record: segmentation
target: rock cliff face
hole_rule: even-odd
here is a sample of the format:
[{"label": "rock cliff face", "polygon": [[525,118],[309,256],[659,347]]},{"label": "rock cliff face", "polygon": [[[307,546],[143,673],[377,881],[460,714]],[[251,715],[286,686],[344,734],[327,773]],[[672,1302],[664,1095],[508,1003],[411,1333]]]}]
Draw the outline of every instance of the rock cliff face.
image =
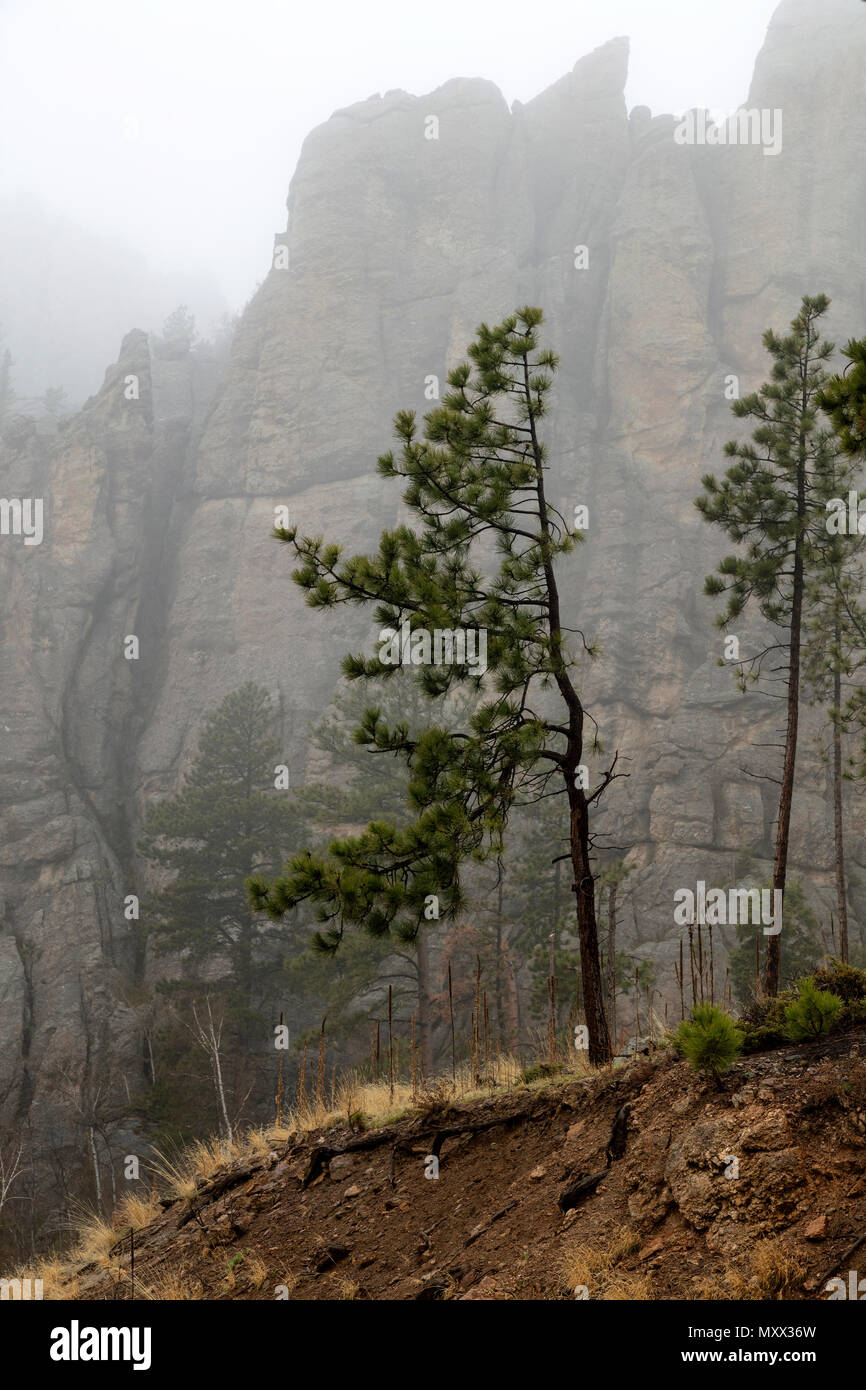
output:
[{"label": "rock cliff face", "polygon": [[[608,747],[619,746],[632,774],[610,793],[603,827],[631,851],[636,930],[646,953],[668,961],[676,944],[672,891],[701,879],[726,884],[738,850],[770,858],[774,786],[743,774],[770,770],[777,707],[762,696],[737,696],[701,585],[724,548],[692,508],[702,473],[722,467],[722,443],[735,432],[724,387],[734,373],[748,391],[768,375],[760,336],[766,326],[786,327],[804,292],[833,295],[829,334],[842,343],[866,323],[866,109],[862,103],[866,17],[856,0],[782,0],[757,65],[747,106],[783,111],[783,147],[679,145],[673,118],[624,107],[628,41],[615,38],[534,101],[511,110],[491,83],[458,79],[419,99],[396,91],[341,110],[307,138],[290,191],[288,226],[268,275],[243,317],[225,378],[194,356],[160,357],[142,333],[130,333],[99,394],[54,436],[18,422],[6,434],[2,472],[5,495],[46,499],[43,545],[0,537],[4,597],[0,697],[0,1100],[41,1132],[70,1142],[71,1095],[83,1084],[76,1120],[86,1130],[125,1080],[133,1091],[143,1071],[134,990],[141,971],[122,898],[140,886],[132,848],[143,799],[175,786],[203,712],[250,676],[278,696],[291,773],[304,776],[306,723],[329,701],[344,651],[364,638],[356,617],[312,615],[289,582],[289,554],[268,536],[281,503],[302,527],[362,549],[397,517],[398,493],[374,474],[397,407],[429,408],[424,383],[458,361],[480,320],[496,321],[522,302],[542,305],[561,366],[547,440],[561,508],[590,507],[589,540],[563,580],[574,622],[600,635],[605,655],[586,681]],[[793,857],[832,903],[827,773],[805,737]],[[124,638],[139,637],[140,659],[125,659]],[[863,919],[866,903],[853,885],[854,916]]]}]

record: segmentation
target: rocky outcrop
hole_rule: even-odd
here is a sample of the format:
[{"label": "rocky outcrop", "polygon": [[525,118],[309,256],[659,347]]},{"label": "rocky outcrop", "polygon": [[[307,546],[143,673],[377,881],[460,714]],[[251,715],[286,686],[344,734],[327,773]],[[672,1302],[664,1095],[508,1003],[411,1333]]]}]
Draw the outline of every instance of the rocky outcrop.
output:
[{"label": "rocky outcrop", "polygon": [[[118,1088],[133,1094],[140,1080],[141,1031],[129,998],[143,966],[134,925],[124,912],[124,897],[135,890],[134,840],[138,785],[137,749],[162,675],[173,550],[179,538],[171,516],[182,504],[184,467],[214,381],[212,364],[189,357],[174,362],[151,352],[146,334],[131,332],[101,389],[80,415],[50,430],[24,418],[13,421],[5,433],[3,477],[7,496],[43,502],[42,544],[28,545],[23,536],[5,535],[0,546],[3,593],[0,777],[2,900],[0,950],[0,1101],[59,1153],[90,1130],[108,1127],[120,1138]],[[128,638],[138,639],[139,655],[135,660]]]},{"label": "rocky outcrop", "polygon": [[[7,431],[3,474],[8,495],[46,497],[46,536],[40,548],[0,537],[4,585],[3,682],[0,696],[3,916],[0,922],[0,1054],[6,1102],[44,1129],[52,1096],[67,1074],[100,1103],[140,1069],[141,1038],[128,995],[142,966],[122,902],[135,878],[132,846],[143,799],[175,785],[203,712],[251,675],[277,696],[291,775],[304,776],[307,721],[329,701],[343,652],[365,640],[357,615],[312,615],[289,582],[289,554],[269,538],[275,506],[286,505],[303,530],[364,548],[398,515],[399,496],[374,473],[397,407],[429,408],[424,389],[459,359],[479,320],[495,321],[520,303],[541,304],[561,365],[548,437],[553,487],[566,513],[581,502],[590,508],[589,540],[562,578],[574,624],[598,633],[605,655],[585,680],[608,747],[619,746],[632,774],[610,793],[601,827],[630,852],[635,926],[644,953],[669,962],[676,947],[672,891],[700,879],[728,884],[737,852],[770,857],[774,787],[745,774],[771,770],[777,707],[761,695],[737,696],[700,589],[723,549],[692,508],[702,473],[722,467],[722,443],[735,431],[724,387],[734,373],[749,390],[767,375],[760,333],[790,321],[802,294],[827,290],[835,299],[828,330],[839,342],[864,327],[865,116],[860,89],[866,50],[866,17],[852,0],[782,0],[756,68],[749,104],[784,112],[783,150],[678,145],[673,117],[624,106],[628,43],[618,38],[583,59],[548,92],[511,110],[491,83],[458,79],[421,98],[396,91],[340,110],[305,141],[271,271],[241,319],[227,375],[215,391],[207,363],[158,355],[141,334],[130,334],[100,393],[54,436],[23,422]],[[830,810],[825,767],[805,738],[794,862],[832,903]],[[124,659],[126,635],[140,637],[139,660]],[[129,377],[138,377],[138,399],[126,397]],[[110,1052],[113,1082],[99,1080]],[[855,916],[866,910],[854,881]]]}]

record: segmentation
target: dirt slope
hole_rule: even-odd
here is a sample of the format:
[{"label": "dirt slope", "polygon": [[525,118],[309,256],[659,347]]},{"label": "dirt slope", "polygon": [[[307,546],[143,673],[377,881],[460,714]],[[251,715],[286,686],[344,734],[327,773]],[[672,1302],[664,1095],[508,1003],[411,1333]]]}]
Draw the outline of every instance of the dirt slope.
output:
[{"label": "dirt slope", "polygon": [[[563,1274],[565,1256],[590,1244],[619,1243],[615,1265],[583,1277],[589,1297],[710,1298],[743,1297],[821,1298],[830,1272],[866,1228],[866,1028],[839,1038],[742,1059],[718,1088],[698,1078],[669,1051],[587,1080],[517,1090],[459,1110],[432,1107],[383,1130],[358,1134],[347,1127],[293,1140],[278,1152],[219,1170],[193,1202],[178,1200],[136,1237],[135,1272],[138,1289],[173,1282],[206,1299],[574,1299],[574,1269]],[[79,1272],[80,1299],[129,1298],[129,1240],[102,1267]],[[572,1210],[562,1212],[560,1195],[590,1178]],[[425,1177],[428,1155],[439,1153],[439,1178]],[[856,1252],[841,1261],[842,1272],[858,1266]]]}]

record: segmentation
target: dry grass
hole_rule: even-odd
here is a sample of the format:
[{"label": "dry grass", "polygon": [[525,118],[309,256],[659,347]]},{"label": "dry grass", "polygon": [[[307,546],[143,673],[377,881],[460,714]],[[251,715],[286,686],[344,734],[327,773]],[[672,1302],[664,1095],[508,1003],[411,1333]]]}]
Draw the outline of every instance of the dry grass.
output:
[{"label": "dry grass", "polygon": [[782,1298],[801,1284],[806,1277],[806,1271],[802,1265],[782,1247],[773,1241],[765,1241],[756,1246],[752,1260],[754,1274],[761,1297],[769,1299]]},{"label": "dry grass", "polygon": [[75,1262],[80,1266],[96,1265],[102,1268],[107,1268],[109,1264],[109,1251],[119,1238],[117,1230],[106,1219],[94,1214],[89,1214],[81,1220],[77,1226],[77,1239],[74,1249]]},{"label": "dry grass", "polygon": [[147,1301],[197,1301],[203,1298],[203,1288],[199,1280],[187,1280],[184,1272],[173,1268],[162,1272],[148,1281],[140,1283],[136,1280],[136,1294]]},{"label": "dry grass", "polygon": [[156,1192],[144,1195],[131,1193],[123,1197],[112,1215],[111,1224],[116,1232],[130,1226],[135,1232],[149,1225],[160,1216],[162,1211]]},{"label": "dry grass", "polygon": [[160,1180],[168,1196],[190,1201],[197,1195],[195,1176],[186,1153],[182,1155],[175,1161],[158,1151],[150,1166],[156,1178]]},{"label": "dry grass", "polygon": [[153,1193],[127,1193],[119,1202],[110,1220],[84,1209],[73,1224],[74,1241],[68,1252],[62,1256],[55,1252],[41,1259],[27,1274],[42,1280],[44,1301],[55,1301],[77,1298],[79,1291],[79,1272],[90,1266],[106,1271],[118,1290],[128,1276],[125,1269],[112,1261],[109,1253],[114,1245],[132,1229],[138,1231],[147,1228],[161,1213],[158,1197]]},{"label": "dry grass", "polygon": [[90,1266],[107,1271],[117,1286],[125,1276],[119,1267],[112,1265],[109,1251],[129,1228],[140,1229],[151,1222],[160,1209],[155,1198],[128,1196],[118,1205],[113,1222],[85,1210],[73,1226],[75,1240],[68,1254],[62,1257],[56,1253],[42,1258],[34,1266],[15,1273],[17,1277],[29,1277],[42,1280],[44,1301],[56,1301],[77,1298],[79,1290],[78,1273]]},{"label": "dry grass", "polygon": [[618,1229],[612,1236],[608,1247],[611,1257],[611,1263],[615,1264],[639,1250],[642,1243],[640,1234],[631,1228],[625,1226]]},{"label": "dry grass", "polygon": [[[344,1079],[337,1088],[335,1105],[320,1104],[312,1097],[286,1117],[287,1134],[301,1134],[346,1123],[350,1116],[362,1116],[365,1128],[380,1128],[401,1118],[415,1109],[448,1103],[470,1103],[525,1085],[540,1089],[572,1078],[590,1075],[591,1069],[583,1057],[575,1053],[560,1073],[553,1077],[543,1076],[531,1082],[522,1081],[526,1063],[515,1056],[505,1054],[492,1058],[483,1084],[478,1085],[469,1062],[458,1066],[454,1083],[450,1076],[437,1078],[414,1088],[409,1081],[396,1081],[392,1090],[387,1078],[371,1082],[354,1075]],[[274,1131],[264,1131],[269,1137]]]},{"label": "dry grass", "polygon": [[43,1280],[43,1298],[47,1301],[57,1301],[76,1298],[78,1291],[78,1275],[63,1261],[59,1257],[53,1256],[42,1261],[39,1265],[37,1276]]},{"label": "dry grass", "polygon": [[468,1104],[525,1085],[536,1089],[592,1073],[584,1057],[574,1054],[568,1065],[553,1078],[544,1076],[530,1082],[523,1082],[524,1062],[508,1054],[491,1059],[486,1084],[478,1086],[469,1063],[458,1067],[455,1080],[441,1077],[414,1089],[409,1081],[396,1081],[392,1089],[387,1078],[369,1083],[354,1073],[343,1079],[336,1088],[333,1104],[319,1103],[313,1096],[287,1113],[281,1124],[252,1128],[236,1135],[231,1143],[222,1139],[198,1140],[176,1158],[159,1153],[151,1166],[168,1195],[192,1201],[201,1186],[229,1163],[265,1159],[272,1150],[284,1147],[293,1138],[350,1123],[359,1128],[374,1129],[393,1123],[415,1110],[458,1103]]},{"label": "dry grass", "polygon": [[268,1268],[265,1262],[256,1251],[247,1255],[244,1265],[248,1284],[255,1289],[261,1288],[268,1278]]},{"label": "dry grass", "polygon": [[564,1290],[571,1294],[584,1287],[588,1292],[588,1297],[608,1301],[628,1300],[632,1301],[650,1299],[649,1282],[647,1278],[615,1269],[619,1262],[639,1249],[641,1242],[640,1234],[627,1227],[621,1227],[603,1241],[586,1242],[572,1245],[564,1252],[561,1262],[561,1279]]},{"label": "dry grass", "polygon": [[59,1301],[78,1297],[78,1279],[76,1273],[58,1256],[53,1255],[26,1266],[19,1266],[4,1273],[3,1277],[10,1279],[31,1280],[31,1288],[35,1280],[42,1280],[42,1301]]},{"label": "dry grass", "polygon": [[273,1142],[268,1131],[263,1128],[255,1128],[248,1131],[244,1138],[243,1144],[244,1156],[252,1159],[259,1158],[264,1160],[273,1149]]},{"label": "dry grass", "polygon": [[652,1297],[650,1280],[648,1276],[624,1271],[617,1271],[611,1277],[605,1286],[600,1296],[602,1301],[651,1301]]},{"label": "dry grass", "polygon": [[158,1151],[150,1166],[152,1171],[166,1189],[166,1195],[190,1201],[194,1199],[200,1187],[218,1172],[236,1161],[248,1160],[260,1154],[263,1158],[270,1149],[262,1130],[256,1129],[242,1135],[236,1135],[231,1142],[215,1136],[207,1140],[197,1140],[175,1158]]},{"label": "dry grass", "polygon": [[782,1299],[801,1284],[806,1277],[806,1270],[777,1241],[765,1240],[756,1245],[751,1255],[751,1276],[744,1277],[741,1272],[726,1273],[726,1281],[731,1288],[732,1299],[763,1300]]},{"label": "dry grass", "polygon": [[764,1240],[756,1245],[751,1253],[748,1269],[726,1268],[719,1283],[705,1278],[696,1286],[694,1298],[706,1301],[725,1300],[772,1301],[783,1299],[801,1286],[807,1275],[806,1269],[778,1241]]},{"label": "dry grass", "polygon": [[268,1125],[261,1131],[271,1146],[278,1146],[287,1144],[296,1131],[287,1123]]},{"label": "dry grass", "polygon": [[188,1170],[194,1178],[200,1181],[206,1181],[217,1171],[248,1156],[246,1141],[246,1135],[235,1135],[231,1141],[217,1137],[212,1137],[207,1140],[197,1140],[185,1151],[184,1156],[188,1166]]}]

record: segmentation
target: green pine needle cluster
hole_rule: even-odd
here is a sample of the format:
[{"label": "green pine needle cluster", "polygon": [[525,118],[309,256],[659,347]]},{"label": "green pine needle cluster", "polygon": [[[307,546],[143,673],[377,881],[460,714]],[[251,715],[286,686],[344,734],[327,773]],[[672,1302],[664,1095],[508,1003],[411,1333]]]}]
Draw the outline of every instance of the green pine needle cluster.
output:
[{"label": "green pine needle cluster", "polygon": [[805,979],[800,983],[798,999],[790,1004],[785,1011],[785,1035],[794,1042],[810,1041],[829,1032],[838,1019],[844,1008],[844,1002],[839,996],[826,990],[819,989],[813,979]]},{"label": "green pine needle cluster", "polygon": [[718,1077],[728,1071],[742,1049],[743,1034],[728,1014],[718,1006],[706,1003],[693,1007],[692,1018],[681,1023],[673,1038],[675,1046],[687,1060],[693,1069],[709,1076]]}]

